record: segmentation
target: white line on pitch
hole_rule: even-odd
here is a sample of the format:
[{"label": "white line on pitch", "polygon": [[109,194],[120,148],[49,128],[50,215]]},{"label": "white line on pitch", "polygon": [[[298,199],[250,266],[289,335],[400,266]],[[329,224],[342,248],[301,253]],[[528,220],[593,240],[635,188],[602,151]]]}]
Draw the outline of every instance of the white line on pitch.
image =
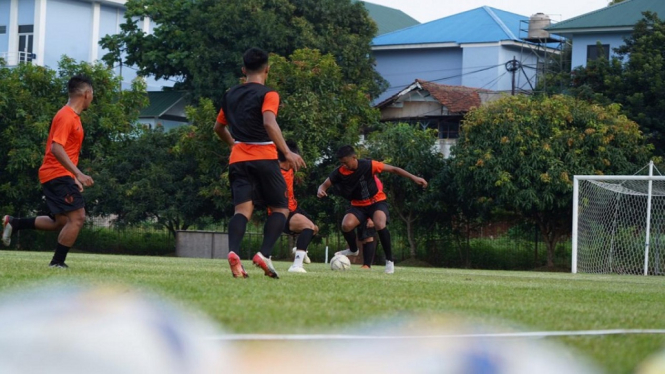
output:
[{"label": "white line on pitch", "polygon": [[665,334],[665,330],[659,329],[614,329],[610,330],[595,330],[561,331],[519,332],[497,333],[448,334],[438,335],[407,335],[403,336],[361,335],[323,334],[234,334],[205,337],[209,340],[238,341],[267,341],[294,340],[309,341],[318,340],[322,341],[339,340],[388,340],[447,339],[470,338],[512,338],[535,337],[578,336],[626,335],[635,334]]}]

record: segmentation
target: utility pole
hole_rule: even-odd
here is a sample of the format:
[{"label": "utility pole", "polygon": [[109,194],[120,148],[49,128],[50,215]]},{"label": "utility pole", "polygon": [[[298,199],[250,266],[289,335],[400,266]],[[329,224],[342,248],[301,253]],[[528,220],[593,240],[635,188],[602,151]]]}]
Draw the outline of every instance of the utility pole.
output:
[{"label": "utility pole", "polygon": [[514,56],[512,60],[508,61],[505,65],[505,67],[507,71],[512,73],[511,95],[515,96],[515,78],[517,70],[521,69],[521,64]]}]

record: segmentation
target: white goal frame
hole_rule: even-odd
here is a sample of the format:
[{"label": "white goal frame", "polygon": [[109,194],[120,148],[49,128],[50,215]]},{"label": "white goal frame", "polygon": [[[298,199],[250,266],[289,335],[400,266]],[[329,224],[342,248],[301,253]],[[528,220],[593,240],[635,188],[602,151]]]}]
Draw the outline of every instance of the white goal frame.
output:
[{"label": "white goal frame", "polygon": [[645,276],[648,275],[649,255],[649,248],[651,236],[650,234],[651,228],[651,215],[653,192],[653,181],[665,182],[665,176],[653,176],[653,163],[650,162],[649,175],[611,176],[587,175],[574,175],[573,201],[572,244],[572,256],[571,273],[577,273],[578,269],[578,236],[579,214],[580,203],[579,198],[579,181],[584,180],[609,181],[648,181],[648,190],[646,212],[644,247],[644,267],[643,272]]}]

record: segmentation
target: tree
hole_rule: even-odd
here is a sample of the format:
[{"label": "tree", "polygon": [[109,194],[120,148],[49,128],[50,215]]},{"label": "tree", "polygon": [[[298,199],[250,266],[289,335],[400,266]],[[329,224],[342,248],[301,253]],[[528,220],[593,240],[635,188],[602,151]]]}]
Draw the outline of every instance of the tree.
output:
[{"label": "tree", "polygon": [[[0,144],[0,164],[5,165],[0,177],[0,209],[10,214],[25,214],[44,210],[41,189],[37,176],[44,154],[44,148],[53,115],[68,101],[66,84],[70,77],[76,74],[86,74],[93,79],[95,94],[91,107],[80,116],[86,133],[79,167],[87,173],[95,176],[101,161],[114,152],[115,141],[131,129],[147,99],[143,84],[139,81],[135,81],[131,90],[120,91],[120,81],[105,66],[98,64],[78,63],[65,56],[59,63],[59,71],[30,64],[21,64],[11,69],[0,65],[0,133],[3,140]],[[88,206],[94,206],[95,200],[89,200]]]},{"label": "tree", "polygon": [[[392,124],[388,122],[382,130],[372,134],[367,146],[372,158],[404,169],[431,182],[434,176],[442,172],[443,166],[443,155],[435,150],[436,135],[433,129],[421,130],[417,127],[404,123]],[[411,258],[415,258],[417,245],[416,235],[418,226],[426,229],[431,227],[429,217],[423,213],[433,210],[443,213],[445,207],[441,206],[441,186],[430,186],[425,190],[408,179],[388,173],[383,173],[380,177],[389,200],[391,212],[405,223]]]},{"label": "tree", "polygon": [[[119,34],[104,37],[100,44],[110,52],[102,58],[110,65],[115,65],[120,61],[137,67],[140,75],[152,75],[157,78],[180,79],[174,88],[191,91],[195,99],[205,97],[215,100],[216,105],[227,88],[237,83],[242,74],[240,68],[242,54],[248,47],[256,46],[285,57],[302,48],[314,48],[333,55],[341,69],[344,82],[357,84],[366,92],[378,96],[385,82],[374,69],[370,43],[376,32],[376,27],[362,3],[352,3],[347,0],[197,0],[178,0],[166,2],[157,0],[128,0],[126,4],[125,22]],[[156,24],[152,34],[144,33],[138,22],[148,17]]]},{"label": "tree", "polygon": [[202,180],[198,174],[199,169],[195,158],[188,154],[177,150],[177,143],[180,138],[192,132],[186,125],[165,133],[162,127],[158,126],[155,130],[146,129],[138,133],[135,137],[127,138],[122,141],[117,153],[108,157],[103,168],[99,173],[96,182],[100,187],[90,193],[90,197],[100,201],[92,212],[96,215],[106,215],[113,214],[117,216],[116,223],[128,225],[143,222],[153,222],[175,235],[176,230],[185,230],[211,212],[209,200],[200,195]]},{"label": "tree", "polygon": [[643,131],[652,136],[657,149],[662,150],[665,145],[665,99],[663,95],[665,88],[665,21],[658,18],[657,14],[650,12],[644,12],[644,18],[637,22],[630,37],[625,39],[625,44],[616,49],[617,56],[624,62],[621,77],[612,76],[608,78],[612,80],[612,88],[607,95],[616,102],[622,104],[626,114],[631,119],[639,123]]},{"label": "tree", "polygon": [[572,184],[574,175],[599,174],[631,174],[648,162],[653,146],[647,144],[636,123],[623,116],[618,105],[601,106],[567,96],[558,95],[550,97],[511,96],[503,98],[472,111],[465,118],[456,147],[452,149],[454,175],[458,184],[464,186],[463,194],[467,199],[513,211],[538,225],[547,245],[548,255],[547,266],[554,266],[554,250],[559,239],[570,232],[572,217]]}]

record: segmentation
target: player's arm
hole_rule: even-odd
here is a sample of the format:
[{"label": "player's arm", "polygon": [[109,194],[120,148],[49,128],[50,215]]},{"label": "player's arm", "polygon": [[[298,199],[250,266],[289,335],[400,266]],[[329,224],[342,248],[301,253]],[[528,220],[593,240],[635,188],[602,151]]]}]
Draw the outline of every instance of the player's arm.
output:
[{"label": "player's arm", "polygon": [[92,186],[94,183],[93,179],[89,176],[81,172],[75,164],[71,160],[64,149],[62,145],[56,142],[52,142],[51,148],[51,152],[61,165],[67,170],[75,176],[75,180],[79,186],[79,188],[82,192],[82,186]]},{"label": "player's arm", "polygon": [[213,129],[216,134],[217,134],[219,138],[231,147],[235,144],[235,140],[228,130],[227,125],[227,121],[223,109],[220,109],[217,118],[216,122]]},{"label": "player's arm", "polygon": [[326,190],[332,185],[330,178],[327,178],[319,187],[317,193],[317,197],[321,198],[327,196]]},{"label": "player's arm", "polygon": [[226,125],[219,122],[216,122],[214,126],[214,131],[219,137],[219,138],[231,147],[235,144],[235,140],[228,130],[227,126]]},{"label": "player's arm", "polygon": [[384,164],[383,171],[398,175],[412,180],[415,183],[425,188],[428,184],[426,180],[420,177],[418,177],[401,168],[393,166],[388,164]]},{"label": "player's arm", "polygon": [[268,135],[276,146],[284,155],[287,161],[293,170],[297,171],[302,167],[307,167],[301,156],[290,151],[284,139],[280,128],[277,122],[275,113],[271,111],[263,111],[263,122]]}]

